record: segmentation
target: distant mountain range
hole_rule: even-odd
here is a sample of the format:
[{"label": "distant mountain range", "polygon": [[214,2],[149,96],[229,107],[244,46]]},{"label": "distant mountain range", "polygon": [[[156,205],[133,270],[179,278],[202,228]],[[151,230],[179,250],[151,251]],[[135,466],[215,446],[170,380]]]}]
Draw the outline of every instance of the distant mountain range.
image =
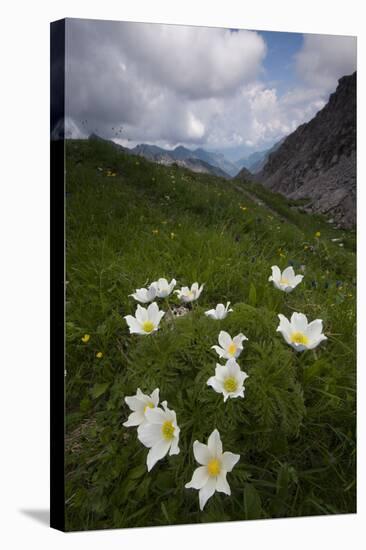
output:
[{"label": "distant mountain range", "polygon": [[[237,161],[228,160],[222,152],[216,152],[208,151],[202,148],[191,150],[181,145],[171,150],[154,145],[143,143],[138,145],[133,148],[127,148],[116,144],[114,145],[127,153],[141,156],[151,161],[166,165],[170,165],[174,163],[195,172],[206,173],[210,173],[217,176],[227,178],[239,176],[240,171],[244,168],[248,169],[244,172],[248,177],[260,171],[266,162],[270,154],[280,146],[285,138],[284,138],[268,149],[254,153]],[[90,135],[89,139],[96,139],[103,140],[105,139],[94,133]]]},{"label": "distant mountain range", "polygon": [[340,78],[336,91],[330,95],[328,103],[307,123],[301,125],[281,143],[277,149],[270,154],[262,170],[256,175],[256,179],[271,189],[294,199],[309,199],[307,207],[310,211],[331,215],[343,227],[354,227],[356,220],[356,73]]},{"label": "distant mountain range", "polygon": [[238,167],[235,163],[228,161],[222,153],[209,152],[199,147],[193,151],[183,146],[178,146],[172,150],[168,150],[154,145],[140,144],[130,150],[132,153],[162,164],[171,164],[175,162],[179,165],[184,166],[195,171],[212,173],[219,176],[228,178],[235,175],[238,171]]},{"label": "distant mountain range", "polygon": [[266,163],[270,154],[278,149],[283,142],[287,138],[283,137],[282,139],[277,142],[270,148],[261,151],[255,152],[246,157],[239,159],[236,163],[239,169],[245,168],[253,174],[260,172]]}]

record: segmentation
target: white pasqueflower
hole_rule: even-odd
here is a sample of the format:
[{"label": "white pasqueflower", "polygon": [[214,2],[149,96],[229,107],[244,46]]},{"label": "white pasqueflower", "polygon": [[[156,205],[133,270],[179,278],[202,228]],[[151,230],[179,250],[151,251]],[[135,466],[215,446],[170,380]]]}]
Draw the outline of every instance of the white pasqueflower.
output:
[{"label": "white pasqueflower", "polygon": [[147,309],[142,307],[138,305],[135,313],[135,317],[128,315],[124,317],[129,327],[130,334],[131,333],[146,335],[158,330],[160,322],[165,313],[164,311],[160,310],[156,302],[151,303]]},{"label": "white pasqueflower", "polygon": [[129,416],[128,420],[122,424],[127,427],[139,426],[146,421],[146,413],[147,409],[157,407],[159,403],[159,388],[155,389],[149,396],[145,394],[138,388],[135,396],[126,396],[125,399],[126,404],[128,405],[132,412]]},{"label": "white pasqueflower", "polygon": [[277,332],[281,332],[286,342],[290,345],[297,351],[302,351],[316,348],[321,341],[328,339],[322,332],[323,330],[323,320],[317,319],[309,323],[305,314],[293,312],[290,322],[284,315],[279,314],[280,323],[277,328]]},{"label": "white pasqueflower", "polygon": [[144,288],[136,289],[135,293],[128,295],[132,297],[136,300],[142,303],[148,303],[154,300],[157,294],[156,288],[155,287],[153,282],[148,288]]},{"label": "white pasqueflower", "polygon": [[291,292],[303,279],[303,275],[295,275],[294,270],[292,266],[287,267],[282,273],[278,266],[272,266],[272,274],[267,281],[272,281],[274,285],[277,289],[281,290],[287,293]]},{"label": "white pasqueflower", "polygon": [[230,302],[227,302],[226,307],[222,303],[218,304],[217,305],[215,309],[212,309],[205,312],[205,315],[213,319],[220,320],[225,319],[228,313],[233,311],[232,307],[229,310]]},{"label": "white pasqueflower", "polygon": [[222,393],[224,397],[224,403],[229,398],[244,397],[244,382],[248,375],[243,371],[241,371],[240,367],[233,357],[223,365],[216,363],[215,376],[210,377],[207,381],[207,385],[211,386],[217,393]]},{"label": "white pasqueflower", "polygon": [[219,346],[215,345],[211,347],[214,349],[220,358],[228,359],[233,358],[238,358],[241,353],[243,349],[243,341],[249,339],[241,333],[237,335],[233,338],[228,333],[224,331],[220,331],[218,338]]},{"label": "white pasqueflower", "polygon": [[170,295],[174,288],[176,284],[176,280],[174,279],[173,278],[169,284],[166,278],[159,278],[158,281],[153,282],[151,285],[155,288],[156,292],[156,296],[159,298],[165,298]]},{"label": "white pasqueflower", "polygon": [[188,488],[199,490],[199,498],[200,510],[202,511],[208,500],[216,491],[231,495],[231,490],[226,478],[227,473],[231,471],[240,459],[240,455],[229,452],[223,452],[222,444],[218,430],[216,428],[209,437],[207,445],[196,440],[193,445],[193,452],[196,460],[200,466],[194,472],[191,481],[184,486]]},{"label": "white pasqueflower", "polygon": [[190,302],[194,301],[198,299],[203,289],[204,285],[203,283],[199,288],[199,286],[198,282],[196,282],[192,284],[191,289],[188,288],[190,287],[183,287],[179,290],[176,290],[175,293],[177,293],[178,298],[184,302]]},{"label": "white pasqueflower", "polygon": [[167,403],[165,400],[162,404],[163,409],[159,408],[152,408],[146,409],[145,414],[147,422],[140,425],[138,429],[138,438],[146,447],[150,448],[147,457],[147,467],[149,472],[153,466],[169,452],[169,456],[179,454],[180,450],[178,446],[180,429],[177,424],[176,413],[167,407]]}]

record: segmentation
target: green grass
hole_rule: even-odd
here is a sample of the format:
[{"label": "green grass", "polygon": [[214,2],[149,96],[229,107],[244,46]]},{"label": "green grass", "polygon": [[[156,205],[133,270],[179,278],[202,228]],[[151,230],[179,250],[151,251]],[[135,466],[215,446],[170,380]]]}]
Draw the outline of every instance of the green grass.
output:
[{"label": "green grass", "polygon": [[[355,260],[353,234],[333,229],[321,218],[298,213],[269,191],[250,190],[265,203],[260,207],[243,192],[237,182],[191,172],[177,167],[163,167],[120,152],[109,144],[95,141],[68,141],[67,150],[66,219],[67,250],[66,441],[66,527],[75,530],[355,512]],[[162,459],[149,474],[146,469],[146,450],[137,439],[136,430],[122,427],[130,412],[123,398],[136,392],[137,387],[148,393],[159,386],[161,395],[176,412],[181,431],[179,455]],[[179,286],[195,282],[206,283],[201,297],[187,316],[170,322],[163,319],[160,331],[148,337],[130,336],[123,315],[135,313],[136,303],[128,294],[159,277],[176,278]],[[204,442],[215,427],[220,431],[224,448],[240,455],[240,462],[228,476],[232,497],[217,492],[200,513],[197,492],[184,488],[196,466],[191,448],[195,438]],[[213,373],[217,357],[211,348],[222,328],[232,334],[243,332],[249,339],[238,362],[248,374],[245,399],[224,400],[205,384]],[[321,317],[329,340],[314,352],[295,353],[276,331],[279,313],[290,316],[293,310],[303,312],[312,320]],[[273,264],[304,270],[304,281],[287,297],[267,282]],[[205,318],[203,311],[229,300],[235,312],[220,322]],[[332,238],[343,238],[344,248],[332,242]],[[81,341],[84,334],[91,335],[87,344]],[[116,177],[107,177],[107,169],[116,172]]]}]

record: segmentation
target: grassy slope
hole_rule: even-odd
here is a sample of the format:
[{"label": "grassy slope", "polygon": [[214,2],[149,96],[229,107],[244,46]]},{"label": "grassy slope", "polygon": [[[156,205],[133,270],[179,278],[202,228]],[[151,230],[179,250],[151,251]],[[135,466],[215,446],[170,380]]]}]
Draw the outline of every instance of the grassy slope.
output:
[{"label": "grassy slope", "polygon": [[[355,256],[352,250],[353,235],[347,237],[318,218],[297,214],[272,194],[257,192],[270,207],[259,206],[240,190],[243,185],[206,175],[197,175],[175,167],[163,167],[123,154],[104,142],[68,142],[67,153],[67,528],[83,529],[352,512],[355,508]],[[147,451],[137,440],[136,431],[122,426],[129,413],[123,397],[135,393],[137,386],[149,393],[157,386],[177,415],[181,430],[180,455],[162,460],[148,475],[145,464]],[[130,336],[122,316],[135,312],[136,303],[128,295],[135,289],[161,276],[177,279],[179,285],[206,282],[204,291],[190,314],[171,323],[163,321],[161,331],[149,337]],[[220,431],[225,449],[241,454],[240,462],[228,477],[232,492],[231,498],[217,493],[208,503],[203,513],[199,512],[197,491],[183,489],[195,466],[191,445],[196,438],[204,442],[215,427]],[[242,330],[249,340],[238,362],[249,375],[245,399],[230,400],[224,405],[222,397],[206,386],[206,381],[213,373],[217,355],[211,349],[221,328],[235,335]],[[295,354],[276,332],[279,311],[289,316],[293,310],[306,313],[310,319],[323,318],[328,341],[314,353]],[[278,264],[283,268],[289,264],[306,269],[303,283],[287,298],[268,283],[271,265]],[[206,318],[202,311],[230,300],[235,311],[220,323]],[[329,239],[344,236],[344,249]],[[87,332],[91,337],[86,345],[80,339]],[[115,170],[116,177],[107,177],[106,169]],[[104,358],[95,357],[100,350]]]}]

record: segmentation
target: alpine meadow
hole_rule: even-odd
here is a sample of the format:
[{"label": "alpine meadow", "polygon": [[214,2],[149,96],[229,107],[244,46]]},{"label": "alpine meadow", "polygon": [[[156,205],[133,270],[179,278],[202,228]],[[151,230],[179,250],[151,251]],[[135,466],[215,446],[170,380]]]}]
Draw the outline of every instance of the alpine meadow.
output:
[{"label": "alpine meadow", "polygon": [[356,513],[357,491],[357,344],[356,340],[357,256],[356,182],[357,40],[350,36],[69,18],[51,23],[51,188],[54,240],[52,267],[51,453],[51,526],[62,531],[75,531],[214,523]]},{"label": "alpine meadow", "polygon": [[[202,171],[194,172],[177,162],[165,165],[128,152],[111,141],[93,138],[66,140],[66,442],[66,530],[82,530],[351,513],[356,511],[356,277],[355,228],[345,228],[328,215],[307,211],[305,198],[289,198],[242,174],[230,179]],[[319,342],[311,345],[310,331],[286,333],[294,313],[304,314],[309,323],[319,319]],[[133,296],[137,289],[149,289],[163,317],[150,321]],[[154,443],[152,426],[163,422],[161,433],[172,445],[147,464]],[[236,351],[230,379],[220,378],[220,362],[224,366],[232,345]],[[136,410],[139,395],[142,400],[141,425],[128,420]],[[228,475],[225,484],[208,487],[221,471]],[[156,280],[174,281],[167,292],[159,292]],[[290,266],[299,277],[294,284],[282,271]],[[157,388],[164,410],[149,401]],[[146,334],[129,330],[141,321]],[[200,464],[209,473],[198,482]],[[239,340],[218,339],[222,331]],[[201,293],[191,287],[197,281]]]}]

